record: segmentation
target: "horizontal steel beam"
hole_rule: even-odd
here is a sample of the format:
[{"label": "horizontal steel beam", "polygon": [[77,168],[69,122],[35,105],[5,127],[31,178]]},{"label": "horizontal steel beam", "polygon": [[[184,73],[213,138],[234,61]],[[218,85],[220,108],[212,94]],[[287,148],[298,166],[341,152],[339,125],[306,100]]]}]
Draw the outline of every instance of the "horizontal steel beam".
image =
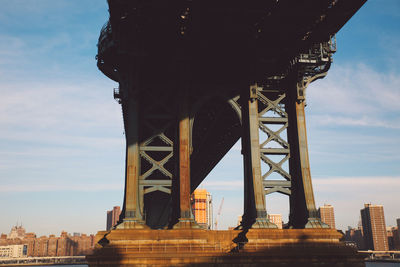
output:
[{"label": "horizontal steel beam", "polygon": [[139,184],[145,186],[159,185],[166,186],[170,186],[172,185],[172,181],[170,180],[139,180]]},{"label": "horizontal steel beam", "polygon": [[261,153],[275,155],[285,155],[289,154],[290,150],[289,149],[279,148],[260,148]]},{"label": "horizontal steel beam", "polygon": [[285,187],[290,188],[291,186],[291,181],[279,180],[264,180],[263,182],[263,186],[268,188],[277,187]]},{"label": "horizontal steel beam", "polygon": [[141,148],[140,146],[140,151],[173,151],[173,147],[171,146],[142,146]]},{"label": "horizontal steel beam", "polygon": [[288,118],[276,117],[259,117],[259,121],[263,123],[274,124],[284,124],[288,122]]}]

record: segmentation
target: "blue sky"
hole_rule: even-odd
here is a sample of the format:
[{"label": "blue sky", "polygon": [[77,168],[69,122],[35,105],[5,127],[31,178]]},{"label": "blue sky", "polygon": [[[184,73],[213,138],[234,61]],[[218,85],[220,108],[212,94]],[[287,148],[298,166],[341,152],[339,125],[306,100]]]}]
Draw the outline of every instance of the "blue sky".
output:
[{"label": "blue sky", "polygon": [[[98,34],[108,17],[106,0],[0,0],[0,141],[0,232],[7,233],[16,222],[22,222],[27,230],[41,235],[58,234],[62,231],[92,233],[105,228],[106,210],[122,203],[124,164],[124,140],[121,108],[112,98],[112,88],[118,86],[98,71],[95,59]],[[338,51],[334,56],[334,63],[327,77],[312,84],[307,91],[307,125],[312,177],[317,205],[332,204],[335,208],[337,227],[344,229],[348,225],[357,226],[359,211],[366,202],[384,205],[387,225],[394,225],[395,219],[400,217],[400,93],[400,2],[396,0],[369,0],[345,26],[337,36]],[[242,212],[242,161],[238,143],[201,185],[212,192],[216,211],[223,196],[225,200],[219,224],[222,228],[235,225]],[[287,217],[288,197],[277,195],[267,197],[268,211]]]}]

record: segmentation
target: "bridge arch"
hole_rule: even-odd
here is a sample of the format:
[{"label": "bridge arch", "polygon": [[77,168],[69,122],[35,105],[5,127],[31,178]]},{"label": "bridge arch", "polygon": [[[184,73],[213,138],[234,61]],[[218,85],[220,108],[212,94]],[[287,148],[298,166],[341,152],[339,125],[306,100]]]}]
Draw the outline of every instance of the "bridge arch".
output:
[{"label": "bridge arch", "polygon": [[242,116],[241,107],[239,103],[240,96],[238,94],[234,96],[231,96],[225,93],[225,90],[217,90],[220,88],[217,86],[215,87],[211,87],[213,91],[212,93],[208,94],[204,94],[199,97],[192,106],[190,114],[190,118],[191,130],[193,129],[194,121],[197,114],[205,104],[209,101],[217,100],[228,103],[233,110],[234,110],[236,115],[241,123],[242,121]]},{"label": "bridge arch", "polygon": [[192,147],[191,160],[191,190],[194,191],[197,187],[238,140],[241,136],[242,127],[241,126],[241,108],[238,101],[240,96],[231,96],[217,86],[212,86],[206,89],[213,93],[201,95],[191,107],[190,118]]}]

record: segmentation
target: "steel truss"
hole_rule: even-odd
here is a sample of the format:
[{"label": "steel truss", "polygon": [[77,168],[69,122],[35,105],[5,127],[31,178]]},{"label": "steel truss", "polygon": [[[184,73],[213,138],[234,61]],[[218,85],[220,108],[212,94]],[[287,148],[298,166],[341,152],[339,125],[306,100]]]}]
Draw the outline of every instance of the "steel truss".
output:
[{"label": "steel truss", "polygon": [[[147,107],[143,107],[142,125],[146,128],[144,131],[149,132],[148,137],[140,143],[139,148],[141,161],[140,164],[139,187],[139,193],[140,209],[143,214],[144,199],[144,195],[157,191],[163,192],[170,195],[171,194],[172,180],[174,176],[174,170],[165,166],[167,163],[173,161],[174,151],[174,142],[175,136],[171,136],[174,132],[173,128],[175,127],[175,115],[173,110],[162,101],[153,98],[153,99]],[[150,167],[144,168],[145,165],[149,165]]]},{"label": "steel truss", "polygon": [[[288,115],[284,108],[284,103],[286,94],[278,90],[268,89],[263,89],[262,87],[254,86],[257,91],[257,96],[259,112],[258,122],[259,126],[259,130],[267,135],[267,139],[260,143],[260,157],[261,161],[268,165],[269,169],[266,173],[262,174],[263,184],[266,195],[275,192],[279,192],[289,196],[291,192],[291,175],[283,168],[283,164],[289,160],[290,156],[290,148],[286,137],[282,137],[281,134],[288,129]],[[284,178],[284,180],[274,180],[266,179],[275,172]],[[284,157],[279,162],[275,162],[270,156],[275,156],[280,155]],[[272,125],[278,125],[281,127],[277,130],[272,130]],[[272,143],[278,144],[278,147],[270,147]],[[269,116],[271,112],[278,116]]]},{"label": "steel truss", "polygon": [[[336,50],[335,39],[331,38],[329,42],[317,44],[305,52],[300,54],[293,60],[293,64],[286,74],[268,77],[263,83],[251,85],[247,94],[242,94],[243,137],[242,148],[244,152],[245,182],[245,209],[242,223],[242,227],[263,228],[273,228],[277,227],[268,221],[265,200],[265,195],[277,192],[289,196],[290,202],[289,227],[300,228],[324,228],[329,227],[320,221],[317,214],[311,180],[309,164],[304,112],[305,102],[305,92],[308,85],[315,80],[325,77],[331,63],[331,56]],[[266,164],[269,169],[262,173],[261,164]],[[283,179],[270,179],[273,173],[277,174]],[[276,160],[277,156],[281,156],[280,160]],[[288,162],[288,171],[285,167]],[[282,136],[285,131],[287,136]],[[262,135],[266,136],[263,140]]]},{"label": "steel truss", "polygon": [[[244,156],[244,178],[245,204],[242,226],[256,228],[277,228],[267,218],[265,195],[276,192],[289,196],[290,202],[289,226],[296,228],[321,228],[326,227],[317,217],[309,168],[304,112],[305,102],[305,90],[311,82],[325,76],[330,66],[330,57],[333,52],[330,42],[316,45],[306,53],[300,54],[294,61],[296,62],[286,74],[270,77],[261,83],[252,85],[240,95],[225,100],[237,114],[242,124],[242,149]],[[175,100],[159,95],[156,99],[151,90],[142,90],[134,97],[141,99],[140,112],[138,103],[131,98],[123,98],[124,90],[117,90],[115,94],[125,110],[124,115],[127,134],[127,179],[125,203],[131,202],[131,210],[125,210],[125,221],[133,220],[142,223],[148,220],[146,212],[153,205],[145,205],[146,195],[156,192],[167,193],[170,204],[167,208],[180,210],[178,227],[196,227],[192,221],[189,200],[190,192],[190,156],[192,148],[192,136],[193,118],[189,118],[192,111],[188,105],[191,101],[184,95]],[[178,190],[177,197],[173,197],[173,190]],[[132,172],[132,168],[136,168],[137,177]],[[167,220],[174,220],[169,213]],[[282,179],[274,178],[276,174]],[[130,146],[131,142],[137,146]],[[129,228],[133,226],[119,226]],[[266,171],[262,166],[267,166]]]},{"label": "steel truss", "polygon": [[[125,196],[120,223],[117,227],[121,229],[174,227],[183,228],[196,228],[190,209],[190,193],[194,190],[241,136],[244,165],[244,202],[243,227],[264,228],[276,228],[267,219],[265,196],[274,192],[288,195],[290,203],[289,226],[294,228],[325,227],[317,218],[309,165],[304,111],[307,85],[325,76],[331,64],[331,55],[337,50],[334,35],[363,4],[366,0],[350,1],[265,1],[247,4],[235,1],[210,5],[207,1],[180,1],[171,4],[160,1],[132,1],[108,0],[110,19],[101,31],[98,44],[97,66],[107,76],[120,84],[113,95],[122,106],[126,138]],[[222,86],[220,94],[228,96],[221,101],[212,98],[210,111],[197,97],[213,98],[214,90],[199,87]],[[201,112],[197,113],[193,106],[197,105]]]}]

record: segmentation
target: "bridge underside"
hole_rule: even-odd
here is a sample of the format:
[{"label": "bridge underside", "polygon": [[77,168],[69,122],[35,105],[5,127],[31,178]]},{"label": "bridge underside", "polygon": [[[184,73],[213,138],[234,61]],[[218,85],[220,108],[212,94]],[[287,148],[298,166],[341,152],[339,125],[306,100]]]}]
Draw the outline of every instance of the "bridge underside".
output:
[{"label": "bridge underside", "polygon": [[[339,242],[340,234],[319,220],[315,205],[308,156],[305,116],[306,87],[313,81],[324,77],[329,70],[336,47],[335,34],[363,4],[366,0],[265,0],[261,1],[195,0],[170,1],[108,0],[110,16],[99,37],[97,63],[100,70],[120,85],[114,92],[114,96],[122,106],[126,140],[126,166],[124,204],[119,224],[110,231],[98,233],[95,254],[87,257],[90,266],[165,265],[197,265],[290,266],[365,266],[355,251]],[[200,228],[192,218],[190,195],[235,143],[241,138],[244,170],[244,213],[238,231],[207,231]],[[281,193],[289,196],[290,208],[288,229],[279,229],[267,219],[265,194]]]},{"label": "bridge underside", "polygon": [[[177,222],[180,212],[179,200],[180,196],[179,179],[179,135],[179,109],[181,98],[173,92],[166,90],[158,90],[166,84],[147,84],[142,91],[135,95],[135,99],[130,99],[128,104],[122,102],[125,128],[125,133],[128,140],[133,129],[138,129],[137,143],[139,147],[138,172],[138,200],[137,204],[139,216],[152,228],[158,229],[170,226]],[[189,114],[190,140],[190,192],[194,191],[207,175],[237,141],[241,137],[240,107],[237,102],[219,93],[221,88],[215,87],[215,93],[204,96],[191,95],[188,100],[192,114]],[[133,125],[136,121],[132,121],[129,108],[134,102],[137,106],[137,125]],[[129,140],[127,150],[129,150]]]},{"label": "bridge underside", "polygon": [[[244,202],[243,228],[272,228],[276,227],[267,220],[265,194],[276,192],[288,195],[290,200],[289,228],[321,228],[328,227],[317,219],[309,167],[304,113],[306,89],[309,83],[326,75],[331,63],[331,56],[336,50],[334,35],[362,5],[366,0],[345,1],[341,0],[311,0],[291,1],[287,0],[241,1],[143,1],[109,0],[110,19],[101,32],[98,47],[98,67],[106,75],[120,84],[114,95],[122,106],[127,144],[124,206],[118,229],[143,228],[197,228],[191,214],[190,195],[241,136],[244,160]],[[262,173],[264,163],[268,171]]]}]

